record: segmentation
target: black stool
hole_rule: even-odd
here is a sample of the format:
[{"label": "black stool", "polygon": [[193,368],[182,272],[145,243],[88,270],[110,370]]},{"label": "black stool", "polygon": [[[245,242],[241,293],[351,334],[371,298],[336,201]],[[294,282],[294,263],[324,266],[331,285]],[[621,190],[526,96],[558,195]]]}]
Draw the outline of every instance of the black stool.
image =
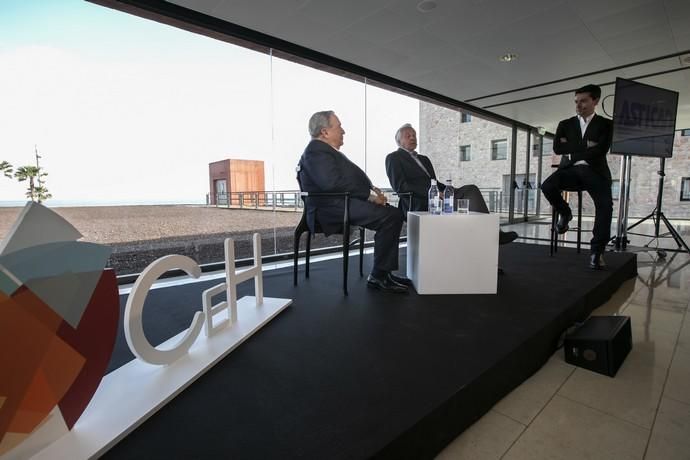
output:
[{"label": "black stool", "polygon": [[[568,230],[577,230],[577,236],[576,243],[577,253],[580,253],[581,247],[582,212],[582,190],[574,190],[578,195],[577,224],[576,228],[571,228]],[[565,239],[559,240],[558,237],[558,233],[556,229],[556,225],[558,218],[558,213],[555,208],[552,208],[551,232],[550,239],[550,257],[557,251],[557,243],[560,241],[565,241]],[[566,191],[566,193],[572,192],[574,191]]]}]

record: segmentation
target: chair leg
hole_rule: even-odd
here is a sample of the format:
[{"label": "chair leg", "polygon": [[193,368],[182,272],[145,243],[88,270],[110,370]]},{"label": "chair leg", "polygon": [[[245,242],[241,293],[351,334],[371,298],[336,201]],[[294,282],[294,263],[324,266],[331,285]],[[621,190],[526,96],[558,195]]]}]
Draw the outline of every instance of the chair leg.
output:
[{"label": "chair leg", "polygon": [[363,277],[363,261],[364,253],[365,235],[365,231],[364,227],[360,227],[360,238],[359,259],[359,267],[360,277]]},{"label": "chair leg", "polygon": [[557,235],[556,228],[555,229],[556,223],[557,213],[555,209],[556,208],[552,208],[552,215],[550,231],[550,239],[549,243],[550,249],[550,256],[554,256],[553,255],[555,251]]},{"label": "chair leg", "polygon": [[309,278],[310,253],[311,242],[312,234],[308,230],[307,235],[306,249],[305,260],[305,278]]},{"label": "chair leg", "polygon": [[577,253],[580,253],[581,247],[581,241],[582,219],[582,191],[578,191],[578,213],[577,236],[577,243],[576,245],[577,249]]},{"label": "chair leg", "polygon": [[346,296],[348,295],[347,284],[348,273],[349,253],[350,231],[349,226],[346,226],[344,230],[343,237],[343,285],[344,295]]},{"label": "chair leg", "polygon": [[294,250],[293,257],[293,285],[297,286],[298,282],[298,263],[299,245],[300,241],[301,233],[299,234],[295,231],[293,246]]}]

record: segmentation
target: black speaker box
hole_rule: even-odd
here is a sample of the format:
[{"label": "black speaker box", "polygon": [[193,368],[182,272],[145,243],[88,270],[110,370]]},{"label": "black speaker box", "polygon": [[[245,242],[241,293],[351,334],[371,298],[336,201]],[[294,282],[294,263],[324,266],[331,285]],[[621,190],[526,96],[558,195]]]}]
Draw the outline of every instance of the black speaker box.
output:
[{"label": "black speaker box", "polygon": [[621,366],[625,358],[632,348],[632,340],[630,316],[591,316],[578,329],[566,335],[564,342],[565,358],[566,362],[592,371],[613,377]]}]

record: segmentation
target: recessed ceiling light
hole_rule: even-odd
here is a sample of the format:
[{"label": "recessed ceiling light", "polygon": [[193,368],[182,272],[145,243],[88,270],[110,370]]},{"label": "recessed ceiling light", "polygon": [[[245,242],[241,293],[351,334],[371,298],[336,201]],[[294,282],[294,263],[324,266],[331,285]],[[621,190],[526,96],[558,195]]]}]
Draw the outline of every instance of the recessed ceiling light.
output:
[{"label": "recessed ceiling light", "polygon": [[512,62],[518,59],[518,55],[514,53],[507,53],[499,57],[499,61],[504,62]]},{"label": "recessed ceiling light", "polygon": [[417,4],[417,10],[422,13],[426,13],[433,10],[434,9],[438,6],[436,1],[434,0],[423,0]]}]

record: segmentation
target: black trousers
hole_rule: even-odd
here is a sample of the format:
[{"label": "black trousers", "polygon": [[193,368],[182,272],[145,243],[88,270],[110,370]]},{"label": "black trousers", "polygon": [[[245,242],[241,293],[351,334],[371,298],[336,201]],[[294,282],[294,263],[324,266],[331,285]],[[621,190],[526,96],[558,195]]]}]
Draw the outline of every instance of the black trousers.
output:
[{"label": "black trousers", "polygon": [[593,230],[593,237],[590,242],[591,252],[604,252],[606,246],[610,239],[613,204],[610,180],[594,171],[587,165],[576,165],[557,170],[542,183],[542,193],[559,214],[565,214],[571,212],[560,191],[574,191],[583,190],[588,192],[594,202],[595,208],[595,218]]},{"label": "black trousers", "polygon": [[393,271],[398,269],[399,239],[403,222],[402,212],[395,206],[382,206],[366,201],[352,199],[350,203],[350,221],[352,225],[361,226],[375,231],[374,244],[374,262],[373,267],[374,271]]},{"label": "black trousers", "polygon": [[475,184],[470,184],[454,189],[454,199],[469,199],[469,210],[474,212],[489,213],[489,210],[479,188]]}]

